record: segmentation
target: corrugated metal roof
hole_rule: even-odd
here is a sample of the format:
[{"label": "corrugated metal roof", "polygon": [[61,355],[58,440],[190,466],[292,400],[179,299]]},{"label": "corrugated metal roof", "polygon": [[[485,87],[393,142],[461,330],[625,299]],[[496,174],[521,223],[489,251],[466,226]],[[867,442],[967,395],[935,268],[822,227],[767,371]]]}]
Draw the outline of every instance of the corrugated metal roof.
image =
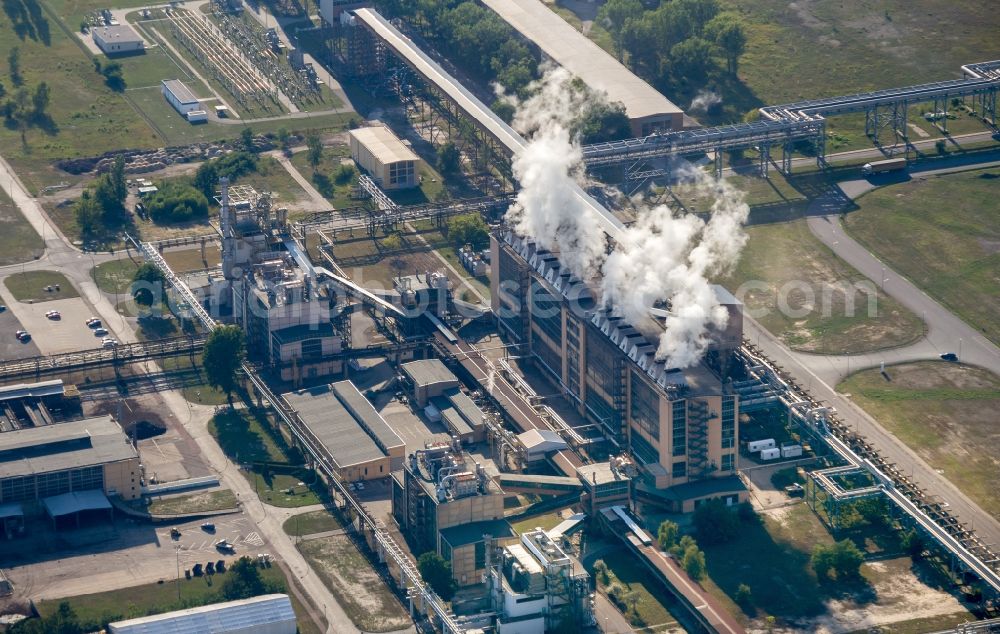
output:
[{"label": "corrugated metal roof", "polygon": [[33,428],[11,431],[0,434],[0,478],[51,472],[109,463],[138,457],[121,427],[109,415]]},{"label": "corrugated metal roof", "polygon": [[284,394],[283,397],[290,407],[296,411],[303,422],[323,445],[333,458],[339,469],[380,459],[386,455],[373,438],[344,405],[334,392],[331,384]]},{"label": "corrugated metal roof", "polygon": [[332,384],[333,391],[341,402],[385,451],[406,445],[388,424],[380,414],[351,381],[347,380]]},{"label": "corrugated metal roof", "polygon": [[259,626],[270,634],[296,634],[295,614],[288,596],[284,594],[270,594],[232,602],[220,603],[108,624],[110,634],[225,634],[229,632],[247,632],[252,626]]},{"label": "corrugated metal roof", "polygon": [[446,390],[445,395],[451,404],[460,415],[465,419],[466,423],[474,428],[480,427],[484,424],[483,413],[470,397],[458,388]]},{"label": "corrugated metal roof", "polygon": [[449,382],[458,383],[457,377],[438,359],[426,359],[424,360],[411,361],[400,366],[403,372],[419,387],[424,387],[435,384]]},{"label": "corrugated metal roof", "polygon": [[485,5],[494,11],[525,37],[537,45],[547,56],[582,80],[593,89],[606,93],[610,102],[620,102],[625,106],[628,117],[634,119],[683,113],[680,108],[618,61],[594,42],[571,26],[539,0],[483,0]]},{"label": "corrugated metal roof", "polygon": [[382,165],[405,161],[419,161],[419,158],[411,148],[405,144],[388,128],[384,126],[372,126],[349,131],[349,134],[370,151]]},{"label": "corrugated metal roof", "polygon": [[34,383],[23,383],[0,387],[0,401],[13,399],[28,398],[38,398],[64,394],[64,385],[62,379],[57,379]]}]

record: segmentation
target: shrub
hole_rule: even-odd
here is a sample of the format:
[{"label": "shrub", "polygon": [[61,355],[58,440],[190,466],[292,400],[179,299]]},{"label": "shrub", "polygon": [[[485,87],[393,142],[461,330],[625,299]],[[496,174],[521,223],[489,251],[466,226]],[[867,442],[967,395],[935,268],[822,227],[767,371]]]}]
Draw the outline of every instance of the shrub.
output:
[{"label": "shrub", "polygon": [[741,583],[738,587],[734,598],[737,604],[746,609],[753,605],[753,601],[751,589],[747,584]]},{"label": "shrub", "polygon": [[730,541],[738,535],[740,527],[740,521],[738,516],[720,500],[716,499],[704,503],[698,506],[693,515],[693,522],[698,539],[704,544],[715,544]]},{"label": "shrub", "polygon": [[159,223],[172,223],[181,222],[208,217],[208,202],[203,193],[189,185],[177,183],[165,183],[160,186],[159,190],[148,199],[147,206],[148,212],[153,221]]}]

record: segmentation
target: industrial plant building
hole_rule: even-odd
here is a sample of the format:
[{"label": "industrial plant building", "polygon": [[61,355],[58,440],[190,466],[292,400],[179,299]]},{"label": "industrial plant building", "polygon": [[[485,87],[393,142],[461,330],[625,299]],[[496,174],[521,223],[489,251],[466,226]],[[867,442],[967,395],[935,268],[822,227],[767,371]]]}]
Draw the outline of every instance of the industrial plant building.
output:
[{"label": "industrial plant building", "polygon": [[144,42],[137,32],[128,25],[95,26],[92,30],[92,37],[96,45],[108,56],[119,55],[140,52],[144,51]]},{"label": "industrial plant building", "polygon": [[235,320],[246,332],[248,357],[281,375],[282,380],[293,381],[340,374],[343,369],[342,359],[332,357],[341,351],[343,338],[336,325],[338,313],[335,295],[328,286],[320,285],[307,255],[301,252],[294,241],[281,238],[287,236],[287,209],[272,207],[270,197],[245,186],[230,187],[225,181],[222,186],[220,221],[223,238],[223,283],[229,288],[212,292],[214,296],[231,296]]},{"label": "industrial plant building", "polygon": [[419,183],[417,169],[420,159],[412,149],[404,143],[386,126],[378,125],[349,131],[351,155],[354,161],[365,170],[383,190],[392,190],[416,187]]},{"label": "industrial plant building", "polygon": [[405,454],[405,444],[351,381],[343,381],[331,384],[284,394],[282,398],[313,436],[323,446],[334,461],[333,467],[342,481],[347,482],[376,479],[388,476],[393,471],[402,468]]},{"label": "industrial plant building", "polygon": [[288,596],[284,594],[268,594],[241,600],[213,604],[111,623],[107,626],[109,634],[175,634],[179,633],[218,634],[294,634],[298,631],[294,611]]},{"label": "industrial plant building", "polygon": [[589,576],[581,563],[570,556],[545,530],[523,532],[519,541],[499,548],[486,578],[490,600],[496,617],[496,633],[501,634],[543,634],[548,631],[571,631],[593,625],[593,610],[591,605]]},{"label": "industrial plant building", "polygon": [[409,535],[415,552],[434,551],[451,563],[453,578],[461,585],[480,583],[486,568],[486,536],[498,539],[514,536],[513,530],[504,519],[503,492],[471,455],[460,450],[456,444],[440,443],[412,453],[408,457],[401,472],[393,472],[392,512],[401,529]]},{"label": "industrial plant building", "polygon": [[9,522],[21,522],[24,516],[45,512],[54,520],[88,511],[110,512],[111,506],[106,496],[119,496],[127,501],[141,497],[141,477],[138,453],[121,427],[109,415],[0,433],[0,516],[6,529]]},{"label": "industrial plant building", "polygon": [[[643,501],[675,511],[689,511],[701,499],[720,497],[731,503],[744,500],[748,493],[735,475],[737,465],[739,409],[738,397],[723,379],[742,338],[742,307],[728,293],[718,292],[719,301],[728,310],[729,320],[725,330],[711,333],[713,342],[704,363],[682,370],[667,367],[655,358],[657,329],[662,332],[665,309],[653,313],[642,331],[601,308],[596,289],[562,270],[557,254],[538,249],[534,243],[505,230],[492,237],[492,306],[502,338],[520,346],[523,354],[531,354],[539,367],[569,398],[581,414],[600,427],[607,438],[630,453],[643,476],[635,482],[635,491]],[[664,494],[666,489],[712,479],[712,487],[694,486]]]},{"label": "industrial plant building", "polygon": [[638,77],[606,51],[555,13],[544,3],[538,0],[483,0],[483,4],[493,10],[525,38],[539,48],[545,56],[569,71],[598,93],[605,93],[609,102],[622,104],[630,121],[633,136],[644,136],[656,132],[682,129],[684,122],[684,112],[646,82]]}]

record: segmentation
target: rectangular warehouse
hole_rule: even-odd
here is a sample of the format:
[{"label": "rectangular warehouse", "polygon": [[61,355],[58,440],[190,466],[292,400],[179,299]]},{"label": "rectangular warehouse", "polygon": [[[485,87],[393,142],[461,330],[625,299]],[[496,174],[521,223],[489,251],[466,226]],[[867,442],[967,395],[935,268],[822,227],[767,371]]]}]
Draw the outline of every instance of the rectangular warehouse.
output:
[{"label": "rectangular warehouse", "polygon": [[283,399],[328,453],[341,480],[348,482],[381,478],[402,467],[405,450],[405,444],[388,425],[382,417],[349,380],[284,394]]},{"label": "rectangular warehouse", "polygon": [[137,32],[127,25],[93,27],[92,34],[93,39],[102,52],[109,56],[139,52],[144,50],[144,42]]},{"label": "rectangular warehouse", "polygon": [[179,80],[173,79],[171,80],[161,80],[161,91],[166,99],[175,109],[180,114],[186,117],[189,112],[197,111],[201,109],[201,104],[189,87]]},{"label": "rectangular warehouse", "polygon": [[643,80],[638,77],[606,51],[573,27],[539,0],[483,0],[484,4],[506,21],[526,39],[533,43],[548,57],[577,77],[595,91],[606,93],[609,101],[623,104],[631,124],[633,136],[644,136],[658,131],[678,130],[683,127],[684,114],[681,109]]},{"label": "rectangular warehouse", "polygon": [[425,407],[430,399],[441,396],[448,390],[459,387],[459,379],[444,364],[441,360],[435,358],[408,362],[399,366],[406,380],[412,387],[412,395],[419,407]]},{"label": "rectangular warehouse", "polygon": [[0,433],[0,504],[28,502],[34,503],[65,494],[99,490],[106,495],[119,495],[127,501],[141,496],[139,460],[137,452],[120,426],[109,415],[75,421]]},{"label": "rectangular warehouse", "polygon": [[295,634],[297,630],[296,618],[289,597],[284,594],[270,594],[234,601],[207,605],[112,623],[108,627],[109,634],[171,634],[186,633],[211,634]]},{"label": "rectangular warehouse", "polygon": [[387,127],[379,125],[349,131],[351,153],[353,160],[367,172],[383,190],[391,190],[418,187],[417,167],[420,161],[419,157]]}]

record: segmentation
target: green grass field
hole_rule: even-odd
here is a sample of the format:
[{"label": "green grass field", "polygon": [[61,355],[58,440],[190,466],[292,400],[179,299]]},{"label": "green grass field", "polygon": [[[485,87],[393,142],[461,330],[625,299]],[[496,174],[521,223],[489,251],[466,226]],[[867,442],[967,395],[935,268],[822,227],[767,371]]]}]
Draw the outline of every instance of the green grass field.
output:
[{"label": "green grass field", "polygon": [[290,160],[303,176],[311,181],[314,186],[331,204],[336,209],[340,209],[362,205],[363,201],[352,198],[352,192],[357,183],[357,173],[356,169],[351,178],[341,183],[335,182],[335,176],[341,165],[341,160],[350,158],[350,151],[347,145],[339,145],[324,147],[321,160],[314,169],[308,162],[308,152],[304,151],[295,152]]},{"label": "green grass field", "polygon": [[[858,353],[908,344],[924,333],[920,319],[878,289],[866,278],[844,262],[811,234],[804,220],[794,222],[748,227],[749,241],[735,270],[720,282],[735,292],[743,285],[742,299],[749,314],[793,349],[826,354]],[[865,284],[877,294],[871,295],[855,288],[854,284]],[[849,293],[839,289],[841,284],[848,284]]]},{"label": "green grass field", "polygon": [[221,391],[208,385],[202,368],[200,355],[193,358],[187,357],[167,357],[156,361],[165,371],[197,371],[197,379],[188,382],[182,390],[182,394],[188,401],[204,405],[222,405],[227,403],[226,395]]},{"label": "green grass field", "polygon": [[14,264],[31,260],[40,257],[44,248],[43,241],[5,192],[0,189],[0,266]]},{"label": "green grass field", "polygon": [[[49,616],[55,613],[60,602],[67,601],[82,623],[93,623],[99,625],[109,622],[161,613],[223,601],[220,590],[226,574],[197,577],[187,580],[166,579],[163,583],[150,584],[63,599],[37,602],[37,608],[42,616]],[[319,632],[294,594],[288,593],[291,599],[301,634],[310,634]],[[279,567],[261,569],[261,578],[279,592],[287,592],[288,582]],[[180,589],[180,601],[178,601],[178,584]]]},{"label": "green grass field", "polygon": [[947,478],[985,510],[1000,519],[1000,503],[995,494],[1000,487],[1000,472],[996,467],[994,447],[1000,442],[1000,432],[996,425],[996,413],[1000,408],[1000,378],[983,369],[944,362],[923,362],[887,367],[890,380],[886,380],[876,368],[853,374],[837,386],[838,391],[851,394],[852,399]]},{"label": "green grass field", "polygon": [[129,292],[135,273],[142,261],[140,257],[136,256],[132,258],[126,257],[102,263],[92,269],[92,276],[100,290],[109,293],[120,294]]},{"label": "green grass field", "polygon": [[849,233],[887,263],[892,269],[908,278],[994,342],[1000,344],[1000,276],[1000,208],[996,201],[1000,178],[1000,170],[990,169],[948,175],[923,177],[874,191],[857,200],[861,209],[848,215],[845,224]]},{"label": "green grass field", "polygon": [[335,530],[342,528],[342,526],[338,519],[332,515],[327,511],[313,511],[293,516],[286,520],[283,525],[283,529],[285,533],[291,536],[301,536]]},{"label": "green grass field", "polygon": [[[617,583],[623,586],[627,592],[635,593],[636,597],[634,610],[630,608],[625,616],[638,632],[645,632],[648,626],[651,632],[663,631],[662,627],[680,627],[670,610],[681,608],[673,604],[665,588],[632,554],[622,550],[614,550],[603,558],[609,569],[611,585]],[[608,588],[602,585],[603,591]]]},{"label": "green grass field", "polygon": [[[77,179],[71,175],[59,172],[50,165],[54,160],[95,155],[125,146],[132,148],[152,148],[165,144],[120,94],[112,91],[104,85],[103,78],[95,72],[90,55],[72,33],[79,29],[79,22],[66,7],[39,2],[40,12],[23,22],[17,22],[24,37],[20,37],[10,19],[0,20],[0,49],[6,54],[14,45],[19,47],[24,86],[31,92],[43,80],[51,90],[48,112],[54,124],[45,128],[33,127],[26,131],[23,144],[19,130],[0,125],[0,147],[4,148],[3,155],[11,162],[26,185],[36,193],[43,186]],[[9,93],[14,91],[5,63],[0,77]],[[58,20],[57,13],[65,15],[70,21],[67,26]]]},{"label": "green grass field", "polygon": [[226,410],[214,416],[209,423],[209,431],[216,439],[227,455],[241,463],[262,462],[284,462],[287,458],[282,450],[258,420],[244,410]]},{"label": "green grass field", "polygon": [[282,473],[263,473],[259,470],[253,473],[247,473],[261,501],[270,505],[283,508],[294,508],[318,504],[323,501],[310,485],[316,477],[314,472],[304,468],[295,470],[292,474]]},{"label": "green grass field", "polygon": [[[19,301],[27,303],[34,303],[79,297],[79,293],[70,281],[61,273],[53,271],[29,271],[22,273],[17,273],[10,275],[4,279],[4,283],[13,296]],[[45,291],[45,287],[57,284],[61,287],[58,291]]]},{"label": "green grass field", "polygon": [[204,256],[201,247],[195,246],[189,248],[164,251],[163,255],[164,259],[176,273],[182,273],[200,270],[213,267],[221,263],[221,253],[219,248],[214,242],[205,245]]}]

